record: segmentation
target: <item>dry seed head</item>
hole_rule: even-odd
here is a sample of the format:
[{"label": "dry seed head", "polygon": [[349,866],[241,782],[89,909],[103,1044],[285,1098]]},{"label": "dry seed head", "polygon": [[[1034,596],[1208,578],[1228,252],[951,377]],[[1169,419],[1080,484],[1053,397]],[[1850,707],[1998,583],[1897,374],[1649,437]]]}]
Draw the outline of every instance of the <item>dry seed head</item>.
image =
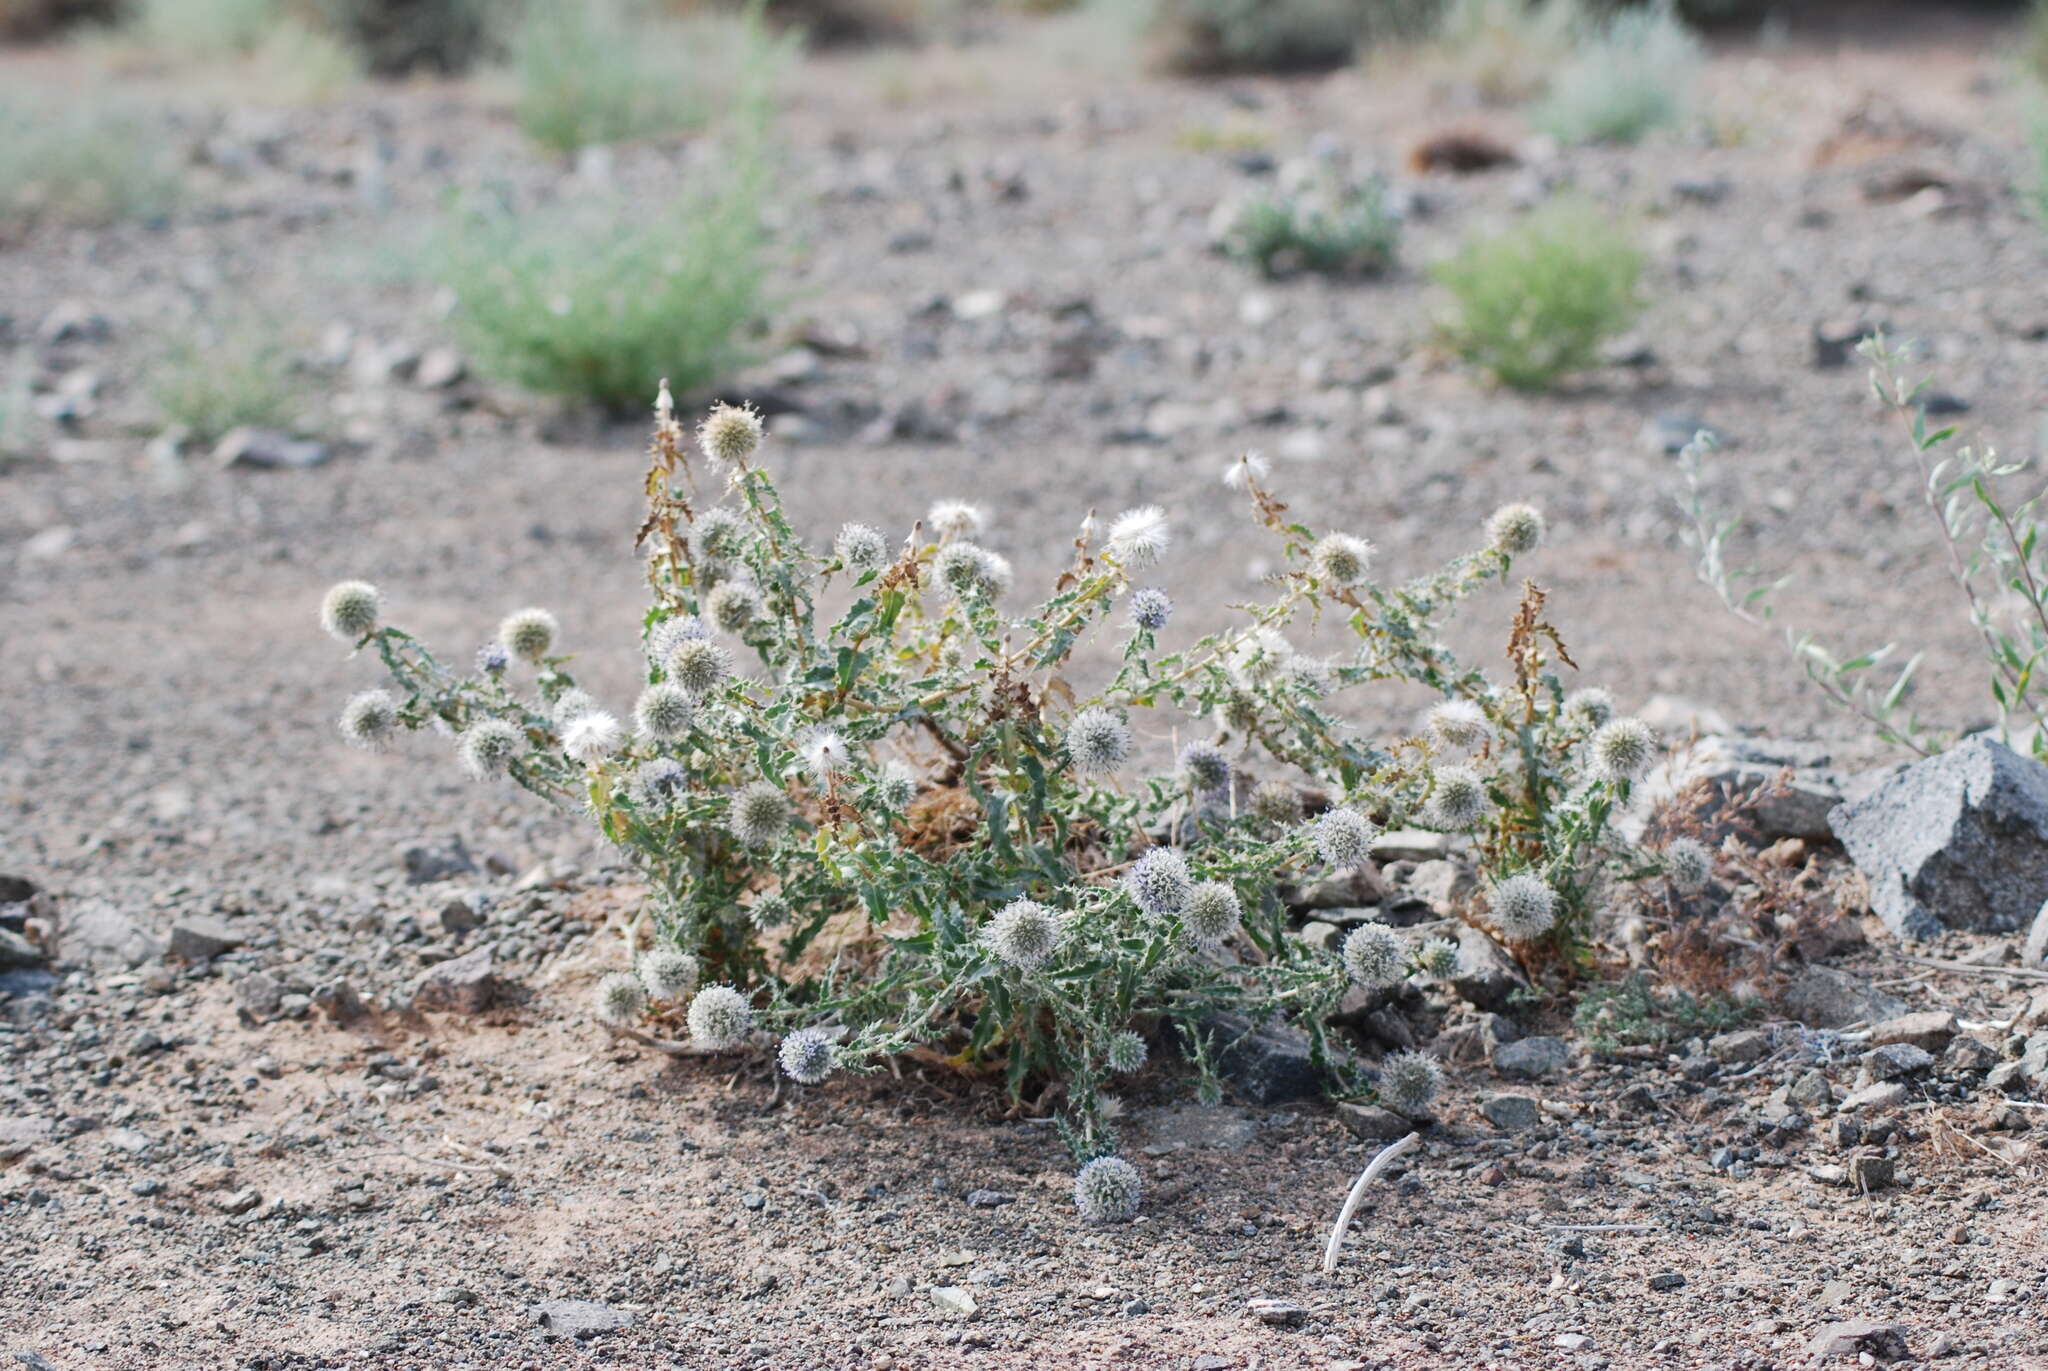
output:
[{"label": "dry seed head", "polygon": [[1413,1119],[1428,1118],[1431,1104],[1441,1089],[1442,1070],[1433,1058],[1421,1052],[1403,1051],[1391,1054],[1380,1064],[1376,1094],[1380,1103],[1395,1112]]},{"label": "dry seed head", "polygon": [[460,735],[457,746],[458,757],[465,770],[475,779],[482,780],[505,772],[513,760],[525,749],[526,735],[511,723],[495,719],[485,719],[474,724]]},{"label": "dry seed head", "polygon": [[764,607],[758,590],[748,581],[732,580],[720,584],[707,595],[705,603],[708,617],[721,631],[738,635],[762,616]]},{"label": "dry seed head", "polygon": [[692,994],[697,986],[700,974],[699,962],[695,956],[673,947],[658,947],[643,953],[636,963],[635,972],[650,997],[658,1001],[680,1000]]},{"label": "dry seed head", "polygon": [[1019,970],[1032,970],[1046,962],[1056,949],[1061,931],[1061,920],[1054,911],[1034,901],[1020,898],[1001,909],[984,928],[981,939],[998,959]]},{"label": "dry seed head", "polygon": [[1612,694],[1603,688],[1589,687],[1575,691],[1566,697],[1563,704],[1563,716],[1569,722],[1583,728],[1597,728],[1607,723],[1614,717],[1616,706]]},{"label": "dry seed head", "polygon": [[1270,463],[1257,452],[1247,452],[1230,462],[1222,471],[1222,482],[1229,489],[1242,490],[1257,482],[1262,482],[1270,473]]},{"label": "dry seed head", "polygon": [[381,689],[372,689],[355,694],[346,703],[339,719],[340,732],[354,745],[370,750],[378,750],[387,745],[399,726],[399,708],[393,696]]},{"label": "dry seed head", "polygon": [[1417,953],[1417,965],[1424,974],[1436,980],[1445,981],[1455,978],[1460,970],[1461,956],[1458,944],[1447,938],[1433,938],[1424,943]]},{"label": "dry seed head", "polygon": [[962,539],[979,535],[986,526],[984,515],[979,507],[960,500],[946,499],[935,502],[928,512],[927,523],[941,539]]},{"label": "dry seed head", "polygon": [[1273,824],[1290,826],[1299,822],[1303,815],[1303,806],[1299,790],[1291,783],[1278,780],[1269,780],[1258,784],[1251,793],[1250,804],[1253,814],[1260,819]]},{"label": "dry seed head", "polygon": [[1368,922],[1356,927],[1346,938],[1341,948],[1341,959],[1352,980],[1367,988],[1376,989],[1397,985],[1407,977],[1409,969],[1406,945],[1397,933],[1384,924]]},{"label": "dry seed head", "polygon": [[623,731],[617,719],[608,712],[596,711],[578,715],[562,729],[562,749],[573,759],[586,765],[595,765],[611,756],[623,742]]},{"label": "dry seed head", "polygon": [[1124,763],[1132,752],[1132,739],[1129,727],[1117,713],[1103,706],[1092,706],[1077,713],[1068,725],[1064,740],[1067,751],[1077,771],[1088,774],[1112,771]]},{"label": "dry seed head", "polygon": [[531,607],[510,614],[500,623],[497,638],[512,654],[529,662],[538,663],[547,655],[558,635],[559,627],[556,618],[546,609]]},{"label": "dry seed head", "polygon": [[676,644],[666,661],[666,669],[671,680],[693,699],[700,700],[717,690],[732,674],[731,657],[723,647],[709,639],[685,638]]},{"label": "dry seed head", "polygon": [[614,972],[602,978],[597,985],[595,995],[597,1013],[602,1020],[615,1026],[626,1027],[638,1021],[646,1011],[648,999],[647,990],[639,978],[628,972]]},{"label": "dry seed head", "polygon": [[1541,542],[1545,532],[1545,522],[1540,512],[1529,504],[1513,503],[1498,508],[1488,519],[1486,531],[1489,546],[1497,551],[1510,556],[1522,555],[1534,550]]},{"label": "dry seed head", "polygon": [[697,435],[700,451],[715,465],[722,467],[740,465],[760,447],[764,432],[761,416],[751,408],[720,404],[713,407],[698,428]]},{"label": "dry seed head", "polygon": [[643,739],[660,743],[673,742],[684,736],[691,726],[695,711],[691,697],[681,686],[672,681],[654,683],[644,689],[636,702],[634,714],[636,727]]},{"label": "dry seed head", "polygon": [[753,1029],[753,1012],[747,998],[731,986],[717,985],[698,990],[685,1015],[691,1039],[710,1050],[723,1050],[739,1045]]},{"label": "dry seed head", "polygon": [[1713,855],[1706,845],[1694,838],[1682,836],[1668,841],[1663,852],[1665,875],[1679,891],[1687,893],[1696,892],[1705,886],[1713,875]]},{"label": "dry seed head", "polygon": [[882,567],[890,559],[886,537],[878,530],[868,525],[850,521],[842,526],[834,540],[834,552],[847,567],[857,571],[873,570]]},{"label": "dry seed head", "polygon": [[1185,789],[1198,793],[1213,793],[1222,791],[1228,786],[1231,773],[1230,763],[1222,750],[1210,743],[1197,741],[1188,744],[1182,751],[1178,760],[1178,773],[1181,784]]},{"label": "dry seed head", "polygon": [[1502,935],[1512,941],[1528,942],[1547,932],[1555,923],[1556,895],[1550,886],[1533,873],[1524,872],[1509,876],[1495,885],[1489,894],[1489,909],[1495,925]]},{"label": "dry seed head", "polygon": [[1364,581],[1368,577],[1374,549],[1366,539],[1343,533],[1329,533],[1317,542],[1310,553],[1311,564],[1318,579],[1329,585],[1348,588]]},{"label": "dry seed head", "polygon": [[1371,845],[1377,834],[1377,828],[1371,821],[1348,807],[1328,809],[1315,824],[1314,841],[1319,858],[1334,868],[1347,869],[1364,866],[1370,859]]},{"label": "dry seed head", "polygon": [[1140,570],[1156,565],[1164,555],[1171,543],[1171,532],[1165,512],[1158,506],[1144,506],[1121,513],[1110,525],[1107,552],[1126,570]]},{"label": "dry seed head", "polygon": [[805,764],[815,779],[822,783],[831,775],[846,770],[851,763],[851,751],[843,737],[835,731],[827,728],[818,728],[811,733],[804,743],[801,752]]},{"label": "dry seed head", "polygon": [[1469,748],[1477,747],[1490,737],[1491,729],[1483,709],[1475,702],[1463,699],[1444,700],[1432,708],[1427,717],[1427,728],[1440,744],[1448,747]]},{"label": "dry seed head", "polygon": [[382,595],[372,584],[358,580],[339,582],[327,591],[322,602],[320,616],[323,629],[342,642],[355,644],[378,628]]},{"label": "dry seed head", "polygon": [[1147,913],[1161,916],[1179,913],[1187,904],[1192,888],[1185,858],[1176,849],[1161,847],[1148,850],[1125,875],[1125,884],[1134,902]]},{"label": "dry seed head", "polygon": [[1095,1224],[1128,1221],[1138,1213],[1142,1199],[1142,1181],[1136,1169],[1120,1158],[1105,1155],[1089,1162],[1076,1174],[1073,1191],[1077,1211],[1084,1222]]},{"label": "dry seed head", "polygon": [[1492,802],[1478,773],[1470,767],[1458,765],[1435,768],[1432,773],[1433,786],[1429,804],[1430,817],[1437,826],[1451,830],[1469,829],[1491,810]]},{"label": "dry seed head", "polygon": [[1148,1050],[1144,1038],[1134,1031],[1122,1030],[1111,1035],[1104,1052],[1104,1064],[1111,1073],[1122,1075],[1133,1074],[1142,1068],[1148,1056]]},{"label": "dry seed head", "polygon": [[737,792],[731,801],[728,824],[731,833],[748,848],[772,845],[781,838],[789,826],[790,817],[788,800],[781,788],[763,779],[750,783]]},{"label": "dry seed head", "polygon": [[1610,721],[1596,732],[1590,743],[1593,768],[1598,776],[1611,781],[1629,780],[1640,776],[1654,764],[1658,749],[1658,739],[1653,729],[1641,720],[1631,717]]},{"label": "dry seed head", "polygon": [[1181,910],[1182,924],[1189,938],[1199,945],[1212,945],[1220,942],[1238,930],[1242,917],[1242,905],[1236,893],[1229,885],[1216,881],[1209,881],[1193,886]]}]

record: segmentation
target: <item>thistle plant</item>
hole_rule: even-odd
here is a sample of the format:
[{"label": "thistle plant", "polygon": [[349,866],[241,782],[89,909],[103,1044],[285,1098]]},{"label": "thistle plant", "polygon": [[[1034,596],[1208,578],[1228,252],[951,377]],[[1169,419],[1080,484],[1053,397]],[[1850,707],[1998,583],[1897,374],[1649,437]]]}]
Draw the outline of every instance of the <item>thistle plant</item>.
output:
[{"label": "thistle plant", "polygon": [[[1331,1044],[1325,1024],[1352,982],[1381,987],[1456,974],[1457,947],[1367,923],[1336,954],[1292,936],[1280,886],[1368,866],[1380,830],[1414,825],[1466,833],[1496,899],[1471,914],[1532,962],[1581,958],[1591,891],[1607,878],[1662,870],[1615,842],[1606,820],[1641,769],[1640,733],[1565,691],[1570,659],[1535,586],[1524,583],[1507,635],[1512,676],[1497,683],[1453,655],[1440,633],[1461,603],[1500,583],[1544,537],[1541,517],[1517,505],[1474,531],[1474,548],[1408,582],[1374,580],[1369,545],[1354,529],[1313,529],[1293,519],[1254,460],[1233,463],[1226,483],[1279,550],[1267,594],[1224,629],[1170,644],[1157,579],[1171,564],[1171,517],[1149,506],[1083,529],[1044,600],[1017,605],[1000,523],[969,505],[944,501],[906,533],[852,524],[811,543],[785,516],[758,421],[724,409],[690,435],[662,390],[646,472],[644,682],[634,701],[597,700],[577,685],[564,649],[577,632],[542,607],[514,611],[473,666],[449,666],[389,619],[385,597],[365,582],[337,587],[320,615],[326,629],[382,661],[390,683],[343,714],[350,737],[379,745],[400,729],[446,733],[458,764],[484,784],[515,784],[588,820],[639,869],[645,895],[621,971],[598,987],[597,1017],[616,1029],[679,1007],[699,1051],[773,1046],[783,1072],[808,1086],[922,1050],[1000,1080],[1018,1103],[1059,1101],[1062,1137],[1089,1166],[1075,1190],[1084,1217],[1125,1218],[1137,1203],[1136,1173],[1119,1161],[1106,1081],[1147,1067],[1149,1042],[1177,1043],[1212,1099],[1225,1016],[1294,1022],[1339,1082],[1369,1088]],[[1396,683],[1432,690],[1442,702],[1420,736],[1371,737],[1344,721],[1345,696]],[[1304,658],[1289,637],[1317,619],[1342,625],[1351,646],[1327,662]],[[718,592],[743,583],[751,612],[716,624]],[[1418,1110],[1428,1084],[1406,1063],[1389,1075]]]}]

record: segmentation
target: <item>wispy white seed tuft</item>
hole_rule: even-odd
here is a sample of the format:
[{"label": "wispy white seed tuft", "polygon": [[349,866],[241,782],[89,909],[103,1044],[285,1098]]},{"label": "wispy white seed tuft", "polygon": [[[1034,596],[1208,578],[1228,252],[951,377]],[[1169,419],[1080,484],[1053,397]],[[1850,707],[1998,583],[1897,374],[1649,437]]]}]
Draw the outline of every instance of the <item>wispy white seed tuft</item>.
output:
[{"label": "wispy white seed tuft", "polygon": [[998,959],[1019,970],[1032,970],[1046,962],[1057,948],[1062,928],[1060,917],[1052,910],[1034,901],[1019,898],[996,913],[982,931],[982,940]]},{"label": "wispy white seed tuft", "polygon": [[1400,936],[1384,924],[1368,922],[1355,927],[1342,944],[1341,959],[1352,980],[1365,987],[1375,989],[1398,985],[1409,973],[1407,948]]},{"label": "wispy white seed tuft", "polygon": [[742,1043],[753,1029],[753,1011],[746,997],[732,986],[716,985],[699,990],[692,1000],[686,1014],[686,1022],[692,1039],[710,1050],[724,1050]]},{"label": "wispy white seed tuft", "polygon": [[1326,811],[1316,822],[1313,838],[1318,855],[1327,865],[1342,869],[1361,867],[1370,860],[1372,843],[1377,836],[1377,826],[1356,811],[1347,807],[1337,807]]},{"label": "wispy white seed tuft", "polygon": [[934,576],[938,583],[957,598],[964,600],[995,600],[1007,590],[1012,575],[1008,561],[973,542],[956,540],[942,547],[934,561]]},{"label": "wispy white seed tuft", "polygon": [[1713,876],[1713,854],[1706,845],[1694,838],[1682,836],[1669,840],[1663,851],[1664,870],[1667,877],[1679,891],[1689,893],[1697,891],[1705,886]]},{"label": "wispy white seed tuft", "polygon": [[943,539],[959,539],[979,535],[987,527],[983,511],[975,505],[960,500],[946,499],[935,502],[929,510],[926,521],[936,535]]},{"label": "wispy white seed tuft", "polygon": [[399,707],[393,696],[382,689],[371,689],[356,694],[347,701],[339,718],[339,730],[353,745],[370,750],[377,750],[387,746],[399,726]]},{"label": "wispy white seed tuft", "polygon": [[785,1074],[800,1084],[813,1085],[820,1083],[830,1075],[836,1063],[836,1049],[831,1037],[826,1031],[815,1028],[801,1028],[787,1035],[778,1048],[778,1060]]},{"label": "wispy white seed tuft", "polygon": [[1222,482],[1226,487],[1235,490],[1242,490],[1262,481],[1270,474],[1270,462],[1257,452],[1246,452],[1230,462],[1222,471]]},{"label": "wispy white seed tuft", "polygon": [[1155,915],[1168,915],[1180,912],[1187,903],[1192,887],[1185,858],[1175,848],[1159,847],[1147,851],[1124,876],[1126,887],[1135,903],[1146,912]]},{"label": "wispy white seed tuft", "polygon": [[635,971],[648,994],[656,1001],[674,1001],[690,996],[697,987],[701,968],[696,957],[675,947],[658,947],[643,953],[636,962]]},{"label": "wispy white seed tuft", "polygon": [[647,991],[639,978],[628,972],[614,972],[602,978],[598,983],[595,994],[596,1010],[602,1020],[615,1026],[626,1027],[638,1021],[646,1011],[648,999]]},{"label": "wispy white seed tuft", "polygon": [[708,460],[719,466],[732,466],[743,462],[759,448],[765,433],[761,416],[751,408],[721,404],[714,406],[698,428],[697,436],[700,449]]},{"label": "wispy white seed tuft", "polygon": [[458,757],[465,770],[475,779],[482,780],[504,772],[525,747],[527,737],[522,730],[502,720],[486,719],[474,724],[460,735],[457,746]]},{"label": "wispy white seed tuft", "polygon": [[1491,735],[1491,729],[1483,709],[1475,702],[1463,699],[1441,701],[1429,711],[1426,726],[1438,742],[1447,747],[1474,748],[1485,742]]},{"label": "wispy white seed tuft", "polygon": [[1540,512],[1532,506],[1520,502],[1501,506],[1490,516],[1486,526],[1486,534],[1490,548],[1511,556],[1522,555],[1534,550],[1541,542],[1545,532],[1545,522]]},{"label": "wispy white seed tuft", "polygon": [[1556,894],[1549,885],[1533,873],[1524,872],[1512,875],[1494,885],[1489,896],[1489,908],[1494,924],[1502,935],[1512,941],[1530,941],[1547,932],[1555,923]]},{"label": "wispy white seed tuft", "polygon": [[1442,1071],[1435,1059],[1421,1052],[1404,1051],[1389,1054],[1379,1066],[1376,1094],[1379,1102],[1387,1108],[1412,1119],[1427,1118],[1433,1101],[1441,1089]]},{"label": "wispy white seed tuft", "polygon": [[1133,749],[1130,728],[1117,713],[1103,706],[1092,706],[1077,713],[1068,725],[1064,738],[1066,749],[1077,771],[1084,773],[1100,773],[1114,770],[1126,761]]},{"label": "wispy white seed tuft", "polygon": [[1126,570],[1141,570],[1155,565],[1162,559],[1171,542],[1170,526],[1163,510],[1157,506],[1144,506],[1121,513],[1110,525],[1107,552]]},{"label": "wispy white seed tuft", "polygon": [[805,765],[815,779],[822,783],[834,774],[845,771],[851,763],[851,751],[845,739],[837,732],[828,728],[817,728],[811,732],[802,744],[801,755]]},{"label": "wispy white seed tuft", "polygon": [[375,586],[361,580],[350,580],[335,584],[326,592],[321,605],[320,618],[323,629],[340,641],[353,644],[378,629],[382,597]]},{"label": "wispy white seed tuft", "polygon": [[1310,553],[1310,562],[1317,578],[1326,584],[1340,587],[1352,587],[1364,581],[1369,573],[1374,550],[1372,545],[1364,539],[1345,533],[1329,533],[1316,543]]},{"label": "wispy white seed tuft", "polygon": [[1563,716],[1567,721],[1581,728],[1597,728],[1607,723],[1614,717],[1616,706],[1612,694],[1603,688],[1587,687],[1571,693],[1564,699]]},{"label": "wispy white seed tuft", "polygon": [[1136,1169],[1121,1158],[1105,1155],[1088,1162],[1076,1175],[1073,1188],[1074,1201],[1081,1220],[1093,1224],[1125,1222],[1136,1216],[1141,1206],[1143,1189],[1142,1181]]},{"label": "wispy white seed tuft", "polygon": [[729,829],[740,842],[749,847],[767,846],[779,840],[787,830],[790,820],[788,799],[780,788],[767,780],[751,782],[739,790],[731,801],[728,822]]},{"label": "wispy white seed tuft", "polygon": [[594,765],[606,759],[616,752],[623,740],[623,731],[617,719],[608,712],[596,711],[578,715],[562,729],[562,749],[573,759],[586,765]]},{"label": "wispy white seed tuft", "polygon": [[500,624],[497,637],[513,655],[533,663],[539,663],[548,653],[558,636],[559,626],[554,616],[545,609],[531,607],[511,613]]},{"label": "wispy white seed tuft", "polygon": [[1615,719],[1601,727],[1593,736],[1590,746],[1593,769],[1602,778],[1615,782],[1637,778],[1654,764],[1659,746],[1657,736],[1651,727],[1638,718]]},{"label": "wispy white seed tuft", "polygon": [[1241,924],[1242,908],[1239,898],[1231,887],[1221,882],[1209,881],[1193,886],[1180,912],[1183,926],[1191,941],[1204,946],[1216,944],[1235,933]]}]

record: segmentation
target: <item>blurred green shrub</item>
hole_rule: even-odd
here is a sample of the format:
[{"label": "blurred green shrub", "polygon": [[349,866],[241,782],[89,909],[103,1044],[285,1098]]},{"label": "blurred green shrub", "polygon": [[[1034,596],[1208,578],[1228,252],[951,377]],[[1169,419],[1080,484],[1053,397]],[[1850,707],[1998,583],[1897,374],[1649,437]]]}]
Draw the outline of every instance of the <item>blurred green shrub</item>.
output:
[{"label": "blurred green shrub", "polygon": [[290,353],[273,329],[240,321],[224,328],[212,337],[178,339],[167,346],[149,370],[149,393],[168,425],[185,427],[196,442],[212,443],[234,428],[244,426],[289,429],[300,419],[307,393],[294,372]]},{"label": "blurred green shrub", "polygon": [[584,3],[531,6],[511,36],[511,57],[518,88],[517,114],[522,127],[537,143],[559,151],[688,131],[703,124],[730,91],[734,68],[757,25],[723,16],[667,19],[630,0],[588,0]]},{"label": "blurred green shrub", "polygon": [[366,68],[374,75],[397,76],[424,69],[448,75],[462,73],[492,54],[497,48],[499,11],[486,0],[317,0],[316,11],[322,23],[359,53]]},{"label": "blurred green shrub", "polygon": [[179,186],[174,151],[158,125],[135,111],[96,99],[71,102],[42,98],[34,101],[0,96],[0,222],[50,221],[90,225],[162,215],[174,204]]},{"label": "blurred green shrub", "polygon": [[1253,200],[1240,209],[1220,239],[1225,254],[1253,264],[1267,277],[1280,277],[1304,271],[1335,275],[1378,275],[1392,266],[1400,236],[1400,220],[1388,207],[1383,184],[1375,178],[1357,186],[1313,187],[1291,193],[1279,193]]},{"label": "blurred green shrub", "polygon": [[1350,62],[1362,41],[1422,34],[1433,23],[1440,0],[1158,0],[1150,25],[1158,66],[1180,74],[1202,75],[1238,72],[1328,70]]},{"label": "blurred green shrub", "polygon": [[1587,204],[1559,203],[1546,207],[1501,234],[1472,240],[1455,257],[1437,267],[1433,275],[1452,295],[1456,312],[1443,323],[1443,337],[1458,355],[1515,389],[1542,389],[1564,375],[1598,363],[1600,343],[1624,330],[1640,312],[1637,291],[1643,261],[1629,234],[1613,222],[1612,216]]},{"label": "blurred green shrub", "polygon": [[1547,95],[1531,115],[1532,124],[1566,144],[1608,143],[1632,144],[1651,131],[1676,123],[1683,116],[1702,57],[1701,45],[1674,12],[1668,0],[1659,0],[1640,8],[1617,12],[1598,28],[1585,35],[1568,62],[1551,79]]}]

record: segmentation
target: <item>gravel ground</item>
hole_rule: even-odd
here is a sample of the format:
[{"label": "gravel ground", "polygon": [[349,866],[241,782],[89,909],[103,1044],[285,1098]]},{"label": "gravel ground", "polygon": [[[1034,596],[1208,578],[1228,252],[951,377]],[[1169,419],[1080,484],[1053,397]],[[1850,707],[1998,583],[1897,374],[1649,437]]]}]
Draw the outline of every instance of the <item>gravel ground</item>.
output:
[{"label": "gravel ground", "polygon": [[[589,980],[619,960],[607,918],[631,890],[568,820],[466,782],[431,745],[375,758],[344,749],[329,721],[372,664],[340,662],[312,622],[319,591],[346,574],[384,585],[399,622],[461,655],[513,606],[554,607],[587,685],[623,700],[635,666],[639,428],[562,415],[468,379],[429,389],[390,360],[452,341],[432,291],[390,271],[452,185],[571,196],[599,175],[658,205],[689,161],[681,148],[622,149],[607,169],[568,169],[527,150],[489,85],[366,90],[317,109],[214,108],[139,81],[180,108],[197,194],[166,226],[47,232],[0,247],[0,366],[98,376],[96,406],[40,458],[0,469],[0,637],[13,670],[0,751],[0,872],[27,878],[91,955],[61,978],[13,972],[0,999],[0,1246],[13,1273],[0,1342],[69,1367],[1020,1365],[1065,1352],[1092,1366],[1801,1366],[1823,1325],[1858,1318],[1903,1324],[1910,1357],[1992,1368],[2044,1365],[2039,1119],[1945,1065],[1917,1079],[1881,1142],[1841,1143],[1831,1107],[1793,1131],[1763,1121],[1773,1093],[1823,1063],[1846,1094],[1858,1069],[1839,1040],[1779,1023],[1760,1066],[1696,1049],[1598,1062],[1533,1088],[1455,1065],[1442,1118],[1369,1206],[1341,1270],[1312,1275],[1330,1213],[1372,1149],[1318,1101],[1180,1113],[1170,1071],[1131,1092],[1132,1138],[1153,1199],[1133,1226],[1088,1231],[1073,1219],[1065,1154],[1042,1122],[1006,1119],[988,1087],[919,1073],[778,1095],[762,1061],[669,1060],[607,1045],[581,1009]],[[961,49],[811,62],[784,127],[790,303],[763,370],[732,390],[768,405],[792,514],[822,535],[844,517],[898,527],[940,495],[983,501],[1026,587],[1054,566],[1081,512],[1157,501],[1177,514],[1178,549],[1162,571],[1191,633],[1219,624],[1261,568],[1214,479],[1233,452],[1260,448],[1305,516],[1371,536],[1386,568],[1415,572],[1453,554],[1503,500],[1540,503],[1555,537],[1530,564],[1583,668],[1633,706],[1672,693],[1766,730],[1868,755],[1765,636],[1722,617],[1679,543],[1671,462],[1644,427],[1683,416],[1726,433],[1715,493],[1756,516],[1736,556],[1796,574],[1788,610],[1845,646],[1916,635],[1929,717],[1963,723],[1984,709],[1906,450],[1871,407],[1859,369],[1814,366],[1815,323],[1876,318],[1915,340],[1972,433],[2026,453],[2048,396],[2048,241],[2008,193],[2020,148],[1993,28],[1938,19],[1886,46],[1808,38],[1721,53],[1711,75],[1722,145],[1561,154],[1474,178],[1400,172],[1416,139],[1455,125],[1522,137],[1511,115],[1465,108],[1414,72],[1192,85],[1129,77],[1102,36],[1045,26]],[[1432,347],[1426,263],[1529,198],[1569,186],[1635,218],[1652,258],[1639,356],[1546,397],[1489,392]],[[149,451],[151,361],[191,317],[257,310],[288,331],[319,386],[333,457],[308,470],[252,471]],[[1416,204],[1399,271],[1384,283],[1262,282],[1206,250],[1213,206],[1263,184],[1241,153],[1194,150],[1221,129],[1287,161],[1318,141],[1390,171]],[[2010,1023],[2032,983],[1918,967],[1879,937],[1853,970],[1973,1023]],[[400,1010],[421,969],[488,944],[501,992],[481,1015]],[[210,919],[234,948],[191,965],[121,941]],[[633,1323],[583,1339],[536,1321],[542,1299],[595,1300]],[[398,853],[457,836],[476,865],[437,885],[409,884]],[[67,84],[80,58],[0,52],[0,82]],[[1504,1133],[1476,1107],[1504,1088],[1545,1101],[1534,1128]],[[1874,1151],[1896,1164],[1894,1183],[1857,1194],[1833,1174]],[[1477,605],[1463,641],[1491,654],[1511,606]],[[1361,700],[1366,723],[1406,720],[1414,699]],[[1879,193],[1914,171],[1942,182],[1895,201]]]}]

